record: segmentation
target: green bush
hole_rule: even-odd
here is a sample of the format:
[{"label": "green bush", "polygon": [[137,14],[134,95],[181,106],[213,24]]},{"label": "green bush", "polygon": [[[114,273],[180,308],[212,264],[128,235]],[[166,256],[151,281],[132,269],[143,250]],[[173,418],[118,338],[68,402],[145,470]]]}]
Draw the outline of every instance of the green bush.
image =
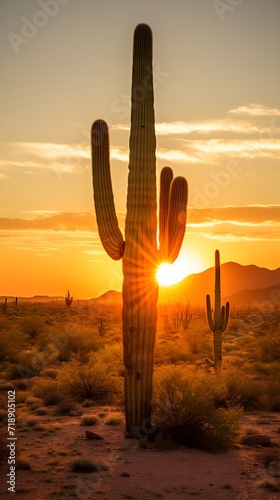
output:
[{"label": "green bush", "polygon": [[100,402],[105,402],[118,392],[119,388],[119,379],[108,371],[106,365],[92,358],[88,363],[83,364],[80,360],[78,356],[74,356],[71,361],[63,366],[58,378],[63,391],[80,400],[89,399],[93,399]]},{"label": "green bush", "polygon": [[55,344],[59,350],[59,361],[70,361],[73,355],[78,355],[82,362],[88,362],[90,355],[90,351],[97,351],[100,347],[101,343],[99,338],[94,337],[92,331],[81,327],[74,323],[68,323],[59,331],[53,334],[52,338]]},{"label": "green bush", "polygon": [[161,439],[170,439],[175,443],[190,447],[212,451],[226,450],[233,446],[239,434],[239,423],[241,412],[238,408],[217,408],[217,401],[224,399],[224,389],[215,377],[210,377],[203,374],[191,373],[182,367],[165,366],[155,373],[153,412],[154,421]]},{"label": "green bush", "polygon": [[40,398],[43,402],[45,406],[49,406],[56,405],[62,398],[61,389],[56,381],[48,378],[46,379],[38,379],[32,388],[32,392],[35,397]]},{"label": "green bush", "polygon": [[229,406],[240,406],[245,409],[250,409],[259,408],[264,389],[263,383],[259,380],[255,380],[252,376],[241,370],[232,368],[230,368],[222,373],[222,380],[226,388],[225,398]]}]

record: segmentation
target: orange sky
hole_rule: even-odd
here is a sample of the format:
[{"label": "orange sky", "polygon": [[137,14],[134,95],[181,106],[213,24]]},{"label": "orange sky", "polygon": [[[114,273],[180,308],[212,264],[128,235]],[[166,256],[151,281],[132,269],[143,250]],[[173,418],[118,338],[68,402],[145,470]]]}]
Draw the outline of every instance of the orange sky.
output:
[{"label": "orange sky", "polygon": [[[154,75],[158,173],[165,164],[171,166],[175,175],[185,175],[189,184],[189,206],[186,233],[179,263],[185,273],[198,272],[214,265],[214,249],[220,249],[221,262],[233,261],[274,269],[280,266],[279,251],[280,229],[280,171],[279,30],[280,2],[248,0],[220,12],[214,2],[202,1],[160,0],[148,1],[120,0],[117,4],[109,0],[57,3],[57,13],[51,17],[45,9],[45,26],[35,27],[43,6],[30,0],[0,4],[2,78],[0,140],[0,216],[1,262],[0,295],[32,296],[36,294],[63,295],[69,290],[78,298],[94,297],[110,289],[120,290],[122,281],[121,262],[112,262],[100,245],[94,214],[90,161],[89,130],[94,119],[103,118],[109,123],[110,133],[112,178],[119,223],[122,229],[125,221],[129,131],[132,39],[135,26],[140,22],[148,22],[154,33]],[[33,35],[27,36],[26,18],[33,27]]]}]

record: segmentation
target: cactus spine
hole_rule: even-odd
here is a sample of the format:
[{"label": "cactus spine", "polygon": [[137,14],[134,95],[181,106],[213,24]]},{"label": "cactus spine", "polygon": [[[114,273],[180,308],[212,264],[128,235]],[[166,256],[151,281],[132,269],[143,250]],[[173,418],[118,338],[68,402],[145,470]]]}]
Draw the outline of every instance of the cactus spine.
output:
[{"label": "cactus spine", "polygon": [[125,230],[125,241],[119,228],[115,208],[110,174],[108,129],[105,121],[97,120],[92,127],[92,164],[95,210],[99,233],[103,245],[108,255],[117,260],[123,258],[123,334],[125,377],[125,410],[127,435],[136,436],[141,432],[145,432],[150,425],[152,388],[152,381],[156,327],[158,287],[156,280],[156,270],[161,261],[173,262],[177,258],[185,232],[187,196],[187,181],[181,177],[173,178],[172,170],[167,166],[161,171],[159,221],[159,250],[157,244],[156,160],[156,149],[152,59],[152,32],[148,25],[141,24],[136,27],[134,34],[131,105],[131,119],[129,168]]},{"label": "cactus spine", "polygon": [[205,363],[210,367],[214,367],[215,371],[220,372],[222,365],[222,335],[226,330],[228,326],[230,309],[230,303],[226,301],[226,306],[221,306],[221,291],[220,268],[220,257],[219,250],[216,250],[215,255],[215,299],[214,314],[212,315],[210,294],[206,295],[206,305],[207,317],[209,326],[213,333],[213,340],[214,360],[205,359]]}]

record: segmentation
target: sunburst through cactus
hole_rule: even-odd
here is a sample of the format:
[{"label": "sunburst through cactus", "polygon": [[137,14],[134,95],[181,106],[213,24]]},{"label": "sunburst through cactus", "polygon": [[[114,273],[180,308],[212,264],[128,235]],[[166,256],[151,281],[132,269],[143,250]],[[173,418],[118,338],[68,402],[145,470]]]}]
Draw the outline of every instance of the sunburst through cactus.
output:
[{"label": "sunburst through cactus", "polygon": [[172,263],[178,256],[185,233],[188,186],[184,177],[173,178],[173,172],[168,166],[162,169],[160,181],[159,231],[159,249],[157,243],[156,157],[156,146],[152,58],[152,32],[149,26],[141,24],[136,27],[134,34],[131,105],[131,118],[129,168],[127,199],[127,207],[124,239],[119,228],[114,203],[110,171],[109,154],[109,136],[107,124],[102,120],[95,121],[92,127],[92,168],[95,209],[100,239],[108,255],[117,260],[122,258],[123,268],[123,349],[125,372],[125,411],[127,435],[138,436],[144,432],[149,432],[151,425],[151,406],[157,310],[158,287],[156,272],[160,263],[165,262]]}]

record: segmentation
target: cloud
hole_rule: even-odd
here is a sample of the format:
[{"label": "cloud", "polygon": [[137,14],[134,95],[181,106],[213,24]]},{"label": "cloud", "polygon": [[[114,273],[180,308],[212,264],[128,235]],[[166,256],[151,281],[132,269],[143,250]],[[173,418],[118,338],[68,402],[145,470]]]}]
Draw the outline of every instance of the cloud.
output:
[{"label": "cloud", "polygon": [[[32,252],[35,255],[46,256],[58,251],[63,248],[67,248],[71,247],[87,254],[91,256],[96,255],[104,255],[105,251],[102,246],[99,236],[95,217],[93,213],[89,212],[60,212],[40,210],[25,212],[26,217],[16,218],[0,217],[0,239],[2,247],[5,246],[12,250]],[[125,212],[117,212],[120,228],[124,225]]]},{"label": "cloud", "polygon": [[36,143],[27,142],[10,142],[1,144],[1,152],[0,167],[3,172],[10,170],[19,169],[23,170],[24,172],[45,169],[52,170],[57,173],[64,174],[79,173],[86,168],[89,168],[90,152],[89,146],[81,144]]},{"label": "cloud", "polygon": [[259,157],[276,160],[280,158],[280,143],[279,139],[268,138],[266,139],[257,138],[250,140],[241,140],[213,139],[206,141],[188,141],[186,147],[195,153],[196,152],[201,155],[199,157],[205,161],[213,159],[213,161],[219,157],[224,156],[234,158],[242,158],[246,159],[261,158]]},{"label": "cloud", "polygon": [[187,232],[196,233],[212,239],[221,239],[227,241],[235,241],[240,240],[253,241],[266,241],[271,240],[276,241],[280,240],[280,205],[251,205],[238,207],[228,206],[202,209],[190,208],[188,212]]},{"label": "cloud", "polygon": [[280,241],[280,237],[279,233],[265,234],[260,233],[251,235],[247,233],[239,234],[234,233],[230,233],[225,231],[226,232],[208,233],[202,232],[203,236],[209,239],[219,240],[225,242],[236,242],[240,241],[253,242],[257,242]]},{"label": "cloud", "polygon": [[[156,124],[156,133],[161,142],[156,151],[158,160],[181,163],[202,164],[209,163],[216,164],[225,157],[244,159],[263,158],[274,160],[279,159],[280,153],[280,110],[276,108],[268,108],[261,104],[255,103],[228,110],[229,117],[190,122],[186,121],[162,122]],[[35,174],[43,170],[53,172],[58,176],[69,174],[80,174],[90,169],[91,159],[90,143],[83,143],[65,144],[29,142],[1,143],[0,176],[4,178],[12,171],[19,170],[26,174]],[[118,137],[116,143],[112,143],[110,150],[111,161],[129,162],[129,152],[125,142]],[[111,126],[112,133],[122,130],[128,133],[130,129],[130,124],[116,124]],[[243,115],[247,116],[245,120],[241,119]]]},{"label": "cloud", "polygon": [[34,212],[29,212],[29,216],[24,218],[6,218],[4,217],[0,218],[0,230],[41,230],[64,231],[88,231],[92,232],[97,230],[94,214],[87,212],[58,212],[36,211]]},{"label": "cloud", "polygon": [[274,223],[280,223],[280,205],[257,205],[235,206],[225,206],[201,209],[193,208],[188,209],[188,215],[191,220],[189,222],[200,223],[204,223],[216,221],[224,222],[227,221],[236,221],[242,223],[256,223],[258,224],[267,222]]},{"label": "cloud", "polygon": [[276,108],[268,108],[258,103],[251,103],[251,104],[243,106],[241,106],[237,108],[229,110],[228,113],[238,115],[259,116],[280,116],[280,110]]},{"label": "cloud", "polygon": [[[171,122],[160,122],[155,124],[156,134],[160,136],[173,135],[186,135],[195,133],[208,135],[212,133],[222,132],[226,132],[240,134],[255,134],[260,132],[265,133],[269,132],[269,127],[259,127],[247,121],[240,121],[229,119],[217,119],[215,120],[206,120],[198,122],[185,122],[181,121]],[[112,130],[117,130],[130,131],[130,124],[117,124],[112,126]]]}]

